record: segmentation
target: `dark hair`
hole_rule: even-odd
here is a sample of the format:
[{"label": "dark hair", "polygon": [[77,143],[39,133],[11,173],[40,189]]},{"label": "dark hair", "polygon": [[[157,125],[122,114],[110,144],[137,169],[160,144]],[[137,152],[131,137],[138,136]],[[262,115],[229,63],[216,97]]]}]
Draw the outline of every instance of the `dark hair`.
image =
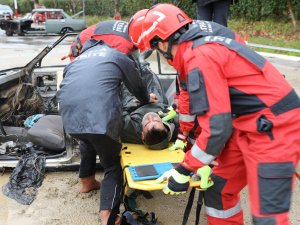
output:
[{"label": "dark hair", "polygon": [[143,140],[145,144],[149,146],[154,145],[161,142],[166,139],[168,138],[168,132],[166,128],[162,129],[157,128],[154,126],[153,128],[146,133]]}]

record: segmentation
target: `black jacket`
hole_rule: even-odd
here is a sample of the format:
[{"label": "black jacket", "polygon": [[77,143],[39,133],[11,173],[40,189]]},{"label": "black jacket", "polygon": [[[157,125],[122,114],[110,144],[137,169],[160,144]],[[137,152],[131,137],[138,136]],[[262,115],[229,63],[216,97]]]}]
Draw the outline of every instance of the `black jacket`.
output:
[{"label": "black jacket", "polygon": [[121,138],[122,142],[126,142],[133,143],[142,144],[141,134],[142,132],[142,119],[145,114],[149,112],[157,112],[162,110],[168,106],[168,100],[167,100],[161,83],[158,77],[150,68],[149,63],[145,62],[137,62],[137,66],[138,66],[141,72],[141,76],[143,80],[147,87],[148,93],[154,93],[157,97],[159,103],[147,104],[146,105],[136,102],[136,97],[132,95],[123,84],[122,90],[123,106],[123,126],[121,134]]},{"label": "black jacket", "polygon": [[133,61],[126,55],[114,49],[100,41],[88,48],[84,48],[80,56],[78,57],[65,68],[64,73],[64,79],[61,84],[61,88],[58,92],[57,96],[65,130],[67,133],[76,134],[82,133],[103,134],[107,135],[113,139],[118,140],[122,126],[122,113],[121,88],[122,80],[127,87],[137,98],[141,102],[146,104],[149,100],[149,96],[145,85],[140,77]]}]

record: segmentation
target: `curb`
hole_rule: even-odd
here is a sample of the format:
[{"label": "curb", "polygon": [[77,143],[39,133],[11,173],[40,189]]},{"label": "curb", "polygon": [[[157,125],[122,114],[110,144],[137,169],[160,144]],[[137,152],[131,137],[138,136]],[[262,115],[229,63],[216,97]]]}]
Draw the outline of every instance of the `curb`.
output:
[{"label": "curb", "polygon": [[300,57],[294,56],[285,55],[281,54],[268,53],[264,52],[256,52],[259,54],[265,57],[268,57],[282,59],[292,61],[299,62],[300,64]]}]

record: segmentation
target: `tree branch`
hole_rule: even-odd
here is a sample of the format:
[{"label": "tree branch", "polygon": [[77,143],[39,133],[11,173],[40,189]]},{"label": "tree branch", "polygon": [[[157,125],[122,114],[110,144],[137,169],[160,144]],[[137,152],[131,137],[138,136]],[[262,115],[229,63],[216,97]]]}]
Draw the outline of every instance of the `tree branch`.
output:
[{"label": "tree branch", "polygon": [[300,29],[300,25],[298,20],[297,22],[294,12],[293,7],[291,1],[292,0],[287,0],[287,4],[288,8],[292,21],[295,31],[299,31]]}]

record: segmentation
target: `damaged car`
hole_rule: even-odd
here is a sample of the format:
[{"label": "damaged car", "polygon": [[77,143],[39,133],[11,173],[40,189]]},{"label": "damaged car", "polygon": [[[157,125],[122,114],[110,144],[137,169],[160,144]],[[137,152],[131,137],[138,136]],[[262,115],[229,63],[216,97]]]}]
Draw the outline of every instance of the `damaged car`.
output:
[{"label": "damaged car", "polygon": [[58,34],[62,34],[66,32],[79,32],[87,27],[85,19],[74,19],[78,14],[71,16],[69,15],[61,9],[45,9],[35,9],[25,18],[10,20],[0,20],[0,28],[5,31],[7,36],[12,36],[17,33],[19,36],[28,35],[39,35]]},{"label": "damaged car", "polygon": [[[33,151],[46,158],[46,168],[49,170],[71,170],[78,169],[80,161],[79,148],[79,141],[65,133],[59,113],[59,106],[56,97],[56,93],[63,78],[63,69],[67,63],[63,61],[58,65],[49,65],[43,62],[48,58],[56,57],[60,61],[59,57],[54,54],[50,54],[62,43],[68,41],[68,46],[74,38],[75,33],[66,33],[52,44],[47,46],[40,52],[29,62],[25,66],[2,70],[0,72],[0,168],[15,168],[22,155],[29,151]],[[158,75],[168,99],[172,99],[175,87],[174,82],[176,74],[163,64],[161,62],[158,54],[152,54],[148,60],[153,69]],[[145,58],[149,57],[151,53],[143,56]],[[170,92],[170,85],[174,89]],[[97,164],[101,167],[101,161]]]}]

